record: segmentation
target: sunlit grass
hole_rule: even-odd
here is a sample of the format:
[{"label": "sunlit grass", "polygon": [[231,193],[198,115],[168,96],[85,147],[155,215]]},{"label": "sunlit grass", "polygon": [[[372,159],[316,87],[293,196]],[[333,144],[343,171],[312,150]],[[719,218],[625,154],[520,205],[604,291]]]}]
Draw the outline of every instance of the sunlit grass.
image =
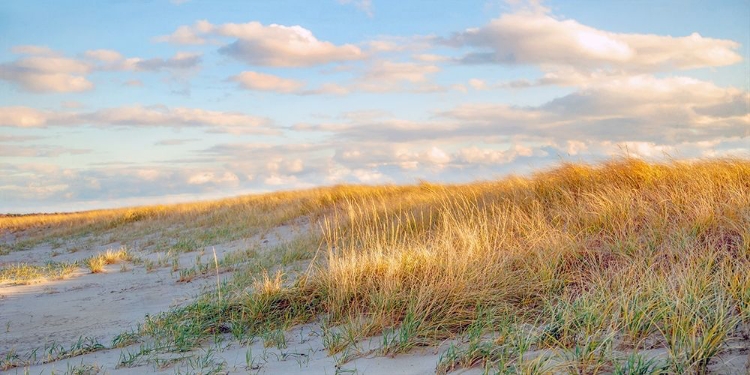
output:
[{"label": "sunlit grass", "polygon": [[122,261],[128,261],[133,259],[132,255],[124,247],[117,250],[109,249],[104,252],[101,252],[84,260],[85,265],[87,266],[92,273],[99,273],[104,272],[104,266],[112,264]]},{"label": "sunlit grass", "polygon": [[[228,239],[304,218],[315,231],[306,239],[280,246],[274,256],[227,259],[239,267],[234,277],[220,286],[221,293],[206,293],[194,303],[148,319],[138,334],[153,338],[163,350],[190,350],[209,337],[230,333],[241,341],[257,335],[278,344],[281,330],[315,319],[322,319],[327,350],[335,354],[369,336],[382,335],[381,354],[394,354],[456,338],[463,340],[446,352],[437,369],[444,372],[458,367],[481,366],[489,372],[646,373],[657,372],[704,373],[726,347],[726,342],[750,324],[750,161],[726,159],[658,164],[622,158],[598,165],[569,164],[525,178],[518,177],[463,185],[432,185],[363,187],[347,186],[245,197],[213,202],[41,217],[58,230],[136,225],[139,221],[162,229],[184,221],[207,236],[182,238],[171,246],[188,251],[218,238]],[[40,226],[28,217],[0,223],[19,232]],[[286,272],[283,265],[309,259],[311,267],[303,273]],[[661,357],[654,359],[638,354],[644,350],[660,350]],[[194,275],[210,273],[197,268]]]},{"label": "sunlit grass", "polygon": [[58,262],[50,262],[43,265],[36,265],[21,263],[11,264],[0,268],[0,284],[7,283],[17,285],[31,284],[51,280],[57,280],[65,278],[75,272],[78,267],[76,263]]}]

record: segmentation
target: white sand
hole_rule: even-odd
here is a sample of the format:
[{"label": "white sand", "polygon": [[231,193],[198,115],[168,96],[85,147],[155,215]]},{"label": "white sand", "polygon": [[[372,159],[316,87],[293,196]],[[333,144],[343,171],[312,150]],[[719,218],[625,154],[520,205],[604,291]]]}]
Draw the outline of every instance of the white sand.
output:
[{"label": "white sand", "polygon": [[[169,265],[147,272],[144,266],[125,262],[126,271],[122,270],[123,264],[108,265],[104,273],[94,274],[83,268],[64,280],[47,281],[30,285],[0,285],[0,357],[14,353],[24,360],[36,349],[38,362],[45,362],[44,347],[54,343],[67,349],[82,337],[90,337],[109,348],[115,335],[134,329],[148,314],[154,315],[193,300],[206,287],[211,288],[217,284],[215,274],[199,277],[188,283],[178,281],[180,273],[171,271]],[[227,336],[227,341],[218,345],[210,344],[191,353],[155,355],[160,358],[187,356],[191,354],[205,355],[207,349],[214,353],[211,361],[223,364],[224,372],[241,374],[249,372],[267,374],[303,373],[308,374],[336,374],[339,356],[330,356],[323,348],[322,334],[318,323],[296,327],[287,333],[287,348],[265,348],[261,339],[244,346]],[[165,368],[157,368],[152,363],[130,368],[118,367],[122,353],[138,352],[139,344],[124,348],[102,350],[66,359],[10,369],[4,373],[52,374],[88,367],[98,369],[99,373],[124,374],[163,373],[200,373],[201,369],[189,363],[177,363]],[[375,346],[364,343],[368,348],[340,367],[340,373],[352,372],[374,374],[433,374],[439,357],[435,349],[418,350],[411,354],[394,357],[379,357]],[[65,252],[64,248],[52,249],[48,244],[0,256],[0,265],[22,262],[39,265],[51,260],[59,262],[80,260],[107,249],[119,249],[119,242],[85,247],[74,253]],[[262,252],[292,238],[305,228],[282,226],[263,236],[213,246],[219,258],[231,251],[256,247]],[[180,268],[191,267],[195,262],[198,251],[179,255]],[[134,255],[155,262],[165,254],[141,252]],[[202,263],[213,262],[213,251],[209,250],[202,255]],[[248,352],[253,359],[248,366]],[[224,273],[220,276],[227,279],[230,274]]]},{"label": "white sand", "polygon": [[[109,374],[178,373],[201,373],[207,371],[194,361],[179,361],[164,367],[149,363],[134,367],[118,367],[122,354],[138,352],[139,344],[121,349],[102,350],[71,358],[44,363],[43,347],[54,342],[67,349],[81,337],[93,338],[108,347],[116,335],[134,328],[147,314],[154,315],[193,300],[205,288],[215,286],[215,275],[199,277],[188,283],[178,282],[179,275],[166,266],[147,273],[144,266],[125,263],[126,271],[122,271],[122,264],[108,265],[105,273],[91,274],[83,268],[67,279],[22,286],[0,285],[0,360],[13,351],[23,359],[36,349],[38,364],[10,369],[4,373],[52,374],[88,367]],[[447,344],[434,348],[419,348],[405,355],[383,356],[378,352],[379,336],[362,342],[355,349],[332,356],[325,352],[320,324],[313,323],[296,327],[286,333],[286,348],[266,348],[260,338],[245,346],[227,336],[223,343],[210,343],[191,353],[156,354],[161,359],[187,357],[191,355],[209,358],[208,362],[222,364],[224,373],[243,374],[248,372],[266,374],[327,374],[346,373],[395,375],[400,374],[434,374],[439,359]],[[49,260],[62,261],[80,260],[108,248],[118,249],[119,243],[103,243],[70,253],[43,245],[30,250],[15,252],[0,257],[0,266],[21,261],[40,265]],[[299,227],[282,226],[263,236],[213,246],[220,258],[229,252],[254,247],[261,252],[268,251],[281,242],[292,239],[300,231]],[[746,344],[742,343],[737,349],[719,357],[719,364],[711,367],[717,374],[744,374],[748,357]],[[179,255],[180,268],[191,267],[195,262],[198,251]],[[157,261],[164,253],[135,253],[139,257]],[[202,263],[213,262],[213,254],[210,249],[202,255]],[[481,374],[481,369],[459,369],[454,373]],[[653,356],[664,356],[664,352],[654,351]],[[231,275],[225,273],[220,276],[225,279]],[[341,361],[343,355],[349,355],[345,361]]]}]

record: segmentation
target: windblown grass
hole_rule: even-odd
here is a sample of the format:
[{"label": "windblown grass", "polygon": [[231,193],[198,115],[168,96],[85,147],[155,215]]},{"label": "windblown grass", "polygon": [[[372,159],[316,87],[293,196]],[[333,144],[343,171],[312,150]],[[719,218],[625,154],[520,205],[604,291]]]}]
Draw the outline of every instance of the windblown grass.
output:
[{"label": "windblown grass", "polygon": [[77,263],[57,262],[50,262],[44,265],[35,265],[23,263],[11,264],[0,268],[0,284],[5,283],[18,285],[31,284],[41,282],[48,280],[55,280],[62,279],[71,274],[78,268]]},{"label": "windblown grass", "polygon": [[[320,229],[321,246],[291,253],[291,261],[312,257],[311,267],[301,275],[278,273],[283,267],[260,262],[221,285],[221,293],[207,294],[193,304],[148,319],[139,333],[157,340],[153,348],[184,351],[199,345],[205,338],[229,333],[241,340],[270,334],[313,319],[323,319],[328,349],[335,353],[365,337],[382,335],[381,353],[398,353],[453,337],[463,341],[447,351],[437,370],[446,371],[463,366],[482,366],[490,372],[542,373],[554,370],[577,374],[614,373],[704,373],[732,340],[749,341],[740,337],[750,324],[750,162],[736,158],[658,164],[632,159],[620,159],[597,165],[569,164],[525,178],[511,177],[499,181],[457,185],[420,184],[415,186],[341,187],[247,197],[208,203],[86,213],[72,219],[45,217],[46,224],[63,228],[101,227],[106,223],[156,222],[173,224],[188,219],[207,230],[241,233],[241,227],[271,227],[304,216]],[[29,219],[0,219],[0,226],[24,231],[36,226]],[[655,348],[666,354],[658,358],[645,357],[639,352]]]},{"label": "windblown grass", "polygon": [[[207,334],[231,331],[238,337],[257,334],[322,317],[326,326],[354,326],[345,342],[352,343],[371,335],[384,335],[382,353],[396,353],[475,331],[467,346],[456,347],[438,369],[480,364],[490,369],[526,372],[557,370],[585,374],[609,371],[665,371],[702,374],[727,341],[748,325],[750,270],[750,163],[743,160],[715,160],[656,164],[625,158],[596,166],[569,164],[530,177],[456,186],[421,185],[399,189],[383,188],[331,202],[331,209],[318,210],[323,242],[309,271],[290,281],[281,274],[262,274],[252,285],[246,278],[226,284],[223,301],[209,295],[196,304],[149,320],[143,332],[191,346]],[[638,350],[660,348],[668,354],[663,360],[642,358]],[[327,339],[333,352],[341,350],[340,332]],[[495,338],[483,341],[483,333]]]},{"label": "windblown grass", "polygon": [[[401,193],[411,187],[396,187],[340,186],[330,188],[252,195],[213,201],[126,208],[69,213],[0,216],[0,235],[9,234],[18,239],[0,244],[0,254],[28,249],[41,243],[50,243],[54,246],[87,236],[99,236],[111,242],[134,243],[141,247],[149,247],[153,250],[174,250],[182,252],[194,251],[206,246],[242,238],[247,238],[304,216],[317,217],[337,202],[373,195],[386,196]],[[159,237],[160,241],[143,240],[151,237]],[[164,238],[170,239],[162,243]]]},{"label": "windblown grass", "polygon": [[84,260],[84,262],[91,272],[92,273],[99,273],[104,272],[104,266],[112,264],[122,261],[128,261],[133,259],[132,255],[128,252],[126,248],[123,247],[117,250],[109,249],[104,252],[99,253]]}]

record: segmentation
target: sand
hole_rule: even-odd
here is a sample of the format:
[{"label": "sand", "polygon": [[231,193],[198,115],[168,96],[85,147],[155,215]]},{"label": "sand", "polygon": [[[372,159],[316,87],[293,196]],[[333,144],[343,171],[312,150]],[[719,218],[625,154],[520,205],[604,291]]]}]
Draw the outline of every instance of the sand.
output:
[{"label": "sand", "polygon": [[[135,329],[147,317],[193,301],[199,294],[215,286],[217,281],[215,273],[195,278],[188,282],[179,282],[179,272],[175,272],[167,265],[147,271],[144,265],[123,262],[106,266],[105,272],[94,274],[82,267],[64,279],[39,282],[29,285],[0,285],[0,359],[14,354],[22,359],[29,358],[36,349],[35,364],[8,369],[4,373],[52,374],[87,370],[91,373],[112,374],[173,373],[201,373],[207,371],[195,363],[177,361],[162,367],[150,363],[128,367],[119,366],[123,354],[138,352],[139,344],[123,348],[100,350],[86,354],[48,362],[44,350],[53,346],[68,349],[81,339],[90,338],[108,348],[118,334]],[[210,358],[212,363],[222,364],[223,373],[243,374],[248,372],[266,374],[302,373],[309,374],[359,373],[376,374],[433,374],[440,356],[436,348],[419,349],[410,354],[393,357],[379,355],[376,344],[380,338],[375,337],[361,344],[359,350],[346,353],[348,361],[341,363],[342,354],[332,356],[324,349],[320,324],[312,323],[296,327],[286,333],[286,348],[265,347],[262,340],[241,344],[228,337],[226,342],[217,345],[210,343],[192,353],[159,354],[160,359],[186,357],[192,354]],[[214,245],[199,251],[179,255],[180,268],[191,267],[199,254],[203,263],[213,262],[213,249],[219,258],[230,252],[250,248],[269,251],[282,242],[290,240],[306,229],[297,225],[278,227],[268,233],[247,239]],[[86,246],[74,252],[65,251],[65,246],[54,249],[48,244],[0,256],[0,266],[13,263],[43,264],[51,260],[59,262],[80,260],[108,249],[118,250],[123,244],[112,242]],[[163,253],[130,251],[138,257],[156,263],[165,257]],[[231,272],[220,273],[220,279],[230,278]]]},{"label": "sand", "polygon": [[[130,368],[119,365],[124,356],[139,351],[139,343],[123,348],[101,350],[64,359],[47,361],[44,348],[56,345],[68,349],[81,338],[90,338],[108,348],[117,335],[136,328],[147,317],[191,302],[201,293],[216,285],[216,274],[193,278],[190,282],[179,282],[179,274],[166,264],[148,271],[143,264],[125,263],[108,265],[103,273],[93,274],[83,267],[67,278],[26,285],[0,285],[0,360],[14,354],[26,359],[36,350],[36,363],[9,369],[3,373],[36,374],[72,373],[129,374],[158,373],[206,373],[220,364],[223,373],[297,374],[427,374],[434,373],[441,356],[448,347],[447,342],[437,347],[418,348],[406,354],[385,357],[379,350],[380,336],[363,341],[347,352],[331,355],[324,349],[322,329],[318,322],[298,326],[285,333],[286,347],[266,347],[261,339],[241,344],[227,335],[224,341],[208,344],[190,353],[160,353],[147,363],[136,362]],[[191,267],[200,256],[202,263],[213,261],[213,249],[219,258],[230,252],[251,248],[264,252],[272,251],[278,244],[292,239],[307,229],[302,225],[279,226],[265,234],[242,240],[216,244],[199,251],[179,255],[180,268]],[[125,244],[93,238],[86,242],[94,244],[73,252],[54,249],[48,244],[0,256],[0,266],[17,262],[41,264],[47,261],[71,261],[78,260],[108,249],[118,249]],[[712,369],[716,374],[744,374],[749,359],[742,349],[721,357]],[[164,257],[163,253],[135,250],[135,256],[157,263]],[[455,370],[460,374],[482,374],[481,368]],[[218,275],[224,280],[232,275],[229,271]],[[665,352],[656,350],[652,356],[663,356]]]}]

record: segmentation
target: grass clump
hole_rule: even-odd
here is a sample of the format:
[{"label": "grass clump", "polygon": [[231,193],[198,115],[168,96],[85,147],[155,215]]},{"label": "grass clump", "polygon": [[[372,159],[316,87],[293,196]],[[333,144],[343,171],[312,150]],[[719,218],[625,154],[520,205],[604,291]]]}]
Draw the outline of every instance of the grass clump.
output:
[{"label": "grass clump", "polygon": [[0,268],[0,284],[7,283],[14,285],[22,285],[31,284],[48,280],[57,280],[62,279],[70,275],[77,270],[78,266],[74,263],[62,262],[49,262],[43,265],[34,265],[23,263],[13,264]]},{"label": "grass clump", "polygon": [[133,259],[132,255],[128,252],[126,248],[123,247],[117,250],[108,249],[104,252],[99,253],[84,260],[84,263],[89,269],[91,273],[100,273],[104,272],[104,267],[107,265],[114,264],[121,261],[129,261]]}]

